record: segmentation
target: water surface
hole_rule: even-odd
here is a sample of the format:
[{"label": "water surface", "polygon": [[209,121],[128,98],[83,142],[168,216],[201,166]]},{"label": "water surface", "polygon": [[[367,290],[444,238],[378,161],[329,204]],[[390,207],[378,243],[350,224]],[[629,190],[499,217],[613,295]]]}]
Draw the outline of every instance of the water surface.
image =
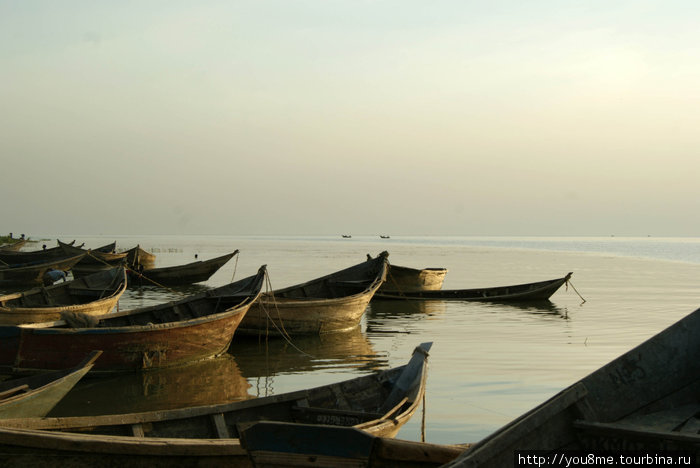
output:
[{"label": "water surface", "polygon": [[[93,237],[71,236],[93,248],[116,239],[119,248],[126,249],[138,244],[157,255],[156,266],[169,266],[218,256],[239,248],[240,254],[206,283],[178,291],[149,288],[128,291],[120,302],[120,308],[133,308],[168,300],[254,274],[262,263],[267,265],[272,288],[280,288],[302,282],[363,261],[366,255],[388,250],[392,264],[414,267],[448,267],[444,289],[496,286],[552,279],[573,271],[572,288],[561,288],[544,307],[434,301],[426,302],[372,302],[359,329],[344,334],[297,338],[289,342],[279,339],[262,340],[234,338],[228,357],[189,370],[147,373],[104,379],[89,379],[81,383],[54,411],[54,415],[83,414],[165,408],[193,404],[217,403],[274,394],[347,379],[378,369],[404,364],[418,343],[434,341],[431,353],[425,412],[426,441],[441,443],[464,443],[478,440],[696,309],[700,304],[700,239],[612,238],[423,238],[237,237]],[[399,434],[400,439],[421,440],[421,416],[418,412]]]}]

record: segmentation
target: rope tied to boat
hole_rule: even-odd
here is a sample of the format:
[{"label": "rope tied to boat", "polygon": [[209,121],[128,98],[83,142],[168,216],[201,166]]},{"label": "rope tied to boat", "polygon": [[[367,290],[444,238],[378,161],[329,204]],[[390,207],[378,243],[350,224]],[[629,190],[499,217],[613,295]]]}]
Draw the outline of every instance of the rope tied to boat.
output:
[{"label": "rope tied to boat", "polygon": [[[262,301],[258,300],[258,304],[261,310],[265,312],[267,319],[267,324],[271,323],[280,335],[287,341],[289,345],[302,354],[315,359],[316,357],[300,349],[291,341],[291,337],[284,327],[283,321],[276,302],[274,298],[273,290],[269,276],[269,272],[265,271],[266,288],[266,292],[269,292],[272,298],[272,301],[277,311],[279,321],[282,328],[278,326],[270,315],[268,310],[265,306]],[[269,329],[266,328],[265,340],[267,342],[269,335]]]},{"label": "rope tied to boat", "polygon": [[570,285],[571,287],[581,299],[582,301],[580,305],[584,304],[586,301],[577,290],[572,283],[570,279],[567,279],[565,283],[567,291],[568,291],[568,286]]}]

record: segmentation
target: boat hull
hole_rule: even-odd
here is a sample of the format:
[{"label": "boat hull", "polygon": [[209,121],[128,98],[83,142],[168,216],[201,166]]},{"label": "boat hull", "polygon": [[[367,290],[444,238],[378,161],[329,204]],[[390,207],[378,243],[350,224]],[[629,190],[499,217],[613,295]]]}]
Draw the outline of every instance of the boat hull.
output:
[{"label": "boat hull", "polygon": [[388,271],[386,280],[379,289],[379,293],[384,292],[394,292],[398,293],[405,292],[441,290],[448,269],[440,268],[436,268],[416,269],[394,265],[390,265]]},{"label": "boat hull", "polygon": [[264,294],[250,309],[244,318],[239,329],[240,334],[249,335],[320,334],[350,330],[359,326],[361,320],[373,295],[373,292],[357,296],[324,300],[299,300],[279,298]]},{"label": "boat hull", "polygon": [[475,301],[480,302],[512,302],[547,301],[560,287],[568,282],[573,273],[569,273],[564,277],[552,280],[498,287],[471,289],[441,290],[433,291],[378,292],[375,297],[379,299],[439,300]]},{"label": "boat hull", "polygon": [[[86,287],[91,284],[80,280],[76,280],[69,282],[59,283],[55,285],[8,295],[0,296],[0,325],[7,325],[46,322],[59,320],[62,313],[76,313],[94,316],[109,314],[117,305],[126,288],[126,272],[122,269],[119,273],[122,281],[113,287],[108,283],[103,283],[106,297],[89,302],[67,305],[58,304],[54,306],[46,305],[33,307],[29,306],[20,306],[17,302],[22,302],[22,297],[25,301],[30,294],[44,295],[48,296],[47,303],[61,302],[57,293],[56,298],[52,298],[52,292],[62,290],[68,290],[78,282],[83,283]],[[114,280],[120,279],[110,274],[105,274],[105,280]],[[67,295],[74,294],[69,291]],[[80,294],[77,290],[75,294]],[[70,301],[69,297],[66,302]]]},{"label": "boat hull", "polygon": [[[103,349],[103,355],[94,367],[95,371],[130,371],[179,365],[220,355],[226,351],[236,330],[248,307],[244,307],[233,314],[223,313],[216,317],[209,317],[196,323],[185,323],[174,326],[155,324],[152,329],[136,327],[68,329],[16,327],[16,335],[12,337],[5,333],[3,338],[5,357],[11,357],[10,361],[6,360],[2,364],[13,366],[16,371],[47,369],[58,369],[79,362],[88,350]],[[6,344],[11,341],[17,344],[13,354]]]}]

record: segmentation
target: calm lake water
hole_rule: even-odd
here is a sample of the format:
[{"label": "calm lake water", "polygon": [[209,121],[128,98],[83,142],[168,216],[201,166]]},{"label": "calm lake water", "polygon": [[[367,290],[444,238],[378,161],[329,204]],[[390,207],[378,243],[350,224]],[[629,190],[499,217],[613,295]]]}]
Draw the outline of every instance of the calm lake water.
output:
[{"label": "calm lake water", "polygon": [[[235,337],[227,357],[177,369],[84,379],[54,411],[52,415],[87,414],[147,410],[216,403],[275,394],[347,379],[378,369],[405,364],[417,344],[432,340],[425,412],[425,435],[428,442],[445,443],[475,442],[691,312],[700,306],[700,238],[482,238],[354,237],[350,239],[323,237],[92,237],[62,235],[61,240],[77,239],[92,248],[117,240],[118,250],[139,245],[157,255],[156,266],[169,266],[214,257],[239,248],[240,253],[207,282],[178,292],[151,288],[127,291],[119,303],[122,310],[180,298],[183,294],[226,283],[255,273],[260,265],[266,264],[273,289],[303,282],[363,261],[368,253],[374,255],[386,249],[393,264],[414,267],[447,267],[444,289],[497,286],[553,279],[573,271],[572,287],[559,289],[547,306],[521,306],[450,302],[372,302],[359,329],[349,333],[292,339],[244,340]],[[421,439],[421,413],[417,413],[397,437],[410,440]]]}]

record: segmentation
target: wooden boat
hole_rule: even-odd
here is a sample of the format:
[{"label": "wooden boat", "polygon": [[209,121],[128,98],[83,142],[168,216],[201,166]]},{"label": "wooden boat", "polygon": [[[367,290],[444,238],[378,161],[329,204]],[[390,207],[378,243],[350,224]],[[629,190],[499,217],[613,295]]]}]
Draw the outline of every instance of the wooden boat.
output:
[{"label": "wooden boat", "polygon": [[50,286],[43,286],[25,291],[0,296],[0,325],[55,321],[60,319],[61,314],[66,312],[93,315],[102,315],[110,313],[115,307],[126,288],[126,270],[120,267],[80,278],[72,281],[60,282]]},{"label": "wooden boat", "polygon": [[[448,270],[445,268],[430,268],[418,269],[390,264],[389,267],[386,280],[379,289],[378,293],[386,292],[393,293],[440,290],[441,289]],[[368,253],[367,257],[372,258]]]},{"label": "wooden boat", "polygon": [[700,308],[673,325],[572,385],[476,444],[448,466],[453,468],[470,466],[489,467],[514,466],[514,453],[530,451],[548,453],[570,450],[583,453],[644,454],[687,454],[693,457],[686,465],[700,461],[700,358]]},{"label": "wooden boat", "polygon": [[11,242],[0,246],[0,251],[18,251],[23,247],[25,246],[28,241],[28,239],[19,239],[14,242]]},{"label": "wooden boat", "polygon": [[100,466],[115,460],[126,459],[144,466],[186,466],[198,463],[202,466],[252,466],[247,454],[237,437],[250,423],[265,420],[346,426],[352,426],[375,436],[393,437],[415,412],[423,399],[427,375],[427,355],[432,343],[423,343],[416,348],[411,359],[406,365],[315,388],[226,404],[139,413],[107,415],[89,417],[29,418],[4,420],[0,428],[0,459],[18,464],[22,462],[70,461],[75,466],[86,466],[100,460]]},{"label": "wooden boat", "polygon": [[64,320],[43,323],[0,327],[0,364],[14,367],[12,371],[55,369],[79,361],[85,350],[102,349],[104,353],[95,367],[95,371],[129,371],[179,365],[220,355],[227,350],[238,325],[252,303],[259,297],[267,268],[263,265],[256,275],[177,301],[95,317],[73,314],[64,314]]},{"label": "wooden boat", "polygon": [[154,267],[156,255],[152,253],[148,252],[140,247],[140,244],[134,247],[125,251],[127,255],[126,258],[126,262],[130,269],[138,270],[140,265],[145,269],[153,268]]},{"label": "wooden boat", "polygon": [[146,285],[173,286],[191,284],[208,280],[216,272],[225,264],[238,253],[238,249],[233,252],[216,258],[203,261],[197,261],[188,264],[168,267],[144,269],[141,273],[137,270],[129,269],[129,281],[130,285]]},{"label": "wooden boat", "polygon": [[102,351],[93,351],[83,361],[73,368],[65,370],[51,372],[0,382],[0,419],[13,418],[21,418],[44,417],[77,383],[92,368],[95,361],[100,355]]},{"label": "wooden boat", "polygon": [[65,271],[70,270],[84,257],[84,254],[73,256],[35,264],[20,264],[9,266],[0,266],[0,286],[12,286],[23,285],[42,284],[44,275],[48,271],[53,269]]},{"label": "wooden boat", "polygon": [[116,242],[111,243],[94,249],[85,249],[81,247],[75,247],[57,240],[59,245],[68,254],[86,253],[83,259],[71,269],[75,278],[110,269],[125,263],[127,255],[126,252],[119,253],[115,252]]},{"label": "wooden boat", "polygon": [[350,466],[380,468],[388,467],[419,468],[438,467],[455,459],[466,450],[468,444],[460,445],[446,445],[400,440],[372,435],[352,427],[301,424],[270,421],[259,421],[241,432],[241,442],[255,467],[294,467],[308,466],[334,468],[341,466]]},{"label": "wooden boat", "polygon": [[12,265],[34,263],[42,263],[77,255],[75,254],[67,254],[62,247],[58,246],[51,248],[47,248],[39,250],[25,251],[18,251],[0,250],[0,264]]},{"label": "wooden boat", "polygon": [[378,299],[444,300],[474,301],[493,302],[510,302],[541,301],[548,300],[562,285],[566,284],[573,274],[569,273],[561,278],[545,281],[507,286],[472,289],[417,291],[401,291],[385,292],[379,291],[374,297]]},{"label": "wooden boat", "polygon": [[370,300],[386,278],[388,263],[388,252],[382,252],[378,257],[322,277],[297,285],[262,294],[258,302],[252,306],[239,328],[239,334],[253,335],[268,334],[274,335],[315,334],[348,330],[358,326]]}]

